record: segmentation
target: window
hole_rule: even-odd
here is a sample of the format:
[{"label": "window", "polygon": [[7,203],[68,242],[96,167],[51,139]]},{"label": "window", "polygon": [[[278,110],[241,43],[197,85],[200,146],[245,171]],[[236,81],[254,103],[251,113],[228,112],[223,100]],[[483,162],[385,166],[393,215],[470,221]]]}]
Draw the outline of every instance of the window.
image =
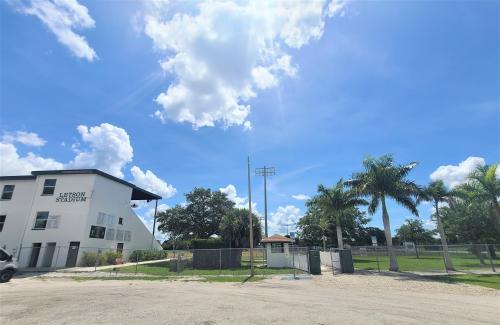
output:
[{"label": "window", "polygon": [[283,253],[284,251],[283,243],[271,243],[271,253]]},{"label": "window", "polygon": [[1,198],[3,200],[10,200],[12,197],[14,191],[15,185],[4,185],[4,186]]},{"label": "window", "polygon": [[131,231],[125,231],[124,234],[124,241],[131,241]]},{"label": "window", "polygon": [[114,240],[115,233],[115,229],[109,228],[108,228],[106,232],[105,239],[108,240]]},{"label": "window", "polygon": [[36,230],[42,230],[46,229],[49,212],[45,211],[43,212],[37,212],[35,223],[33,229]]},{"label": "window", "polygon": [[43,192],[42,190],[42,195],[53,195],[55,190],[56,183],[56,179],[46,179],[44,183]]},{"label": "window", "polygon": [[123,225],[123,218],[121,217],[119,217],[118,224]]},{"label": "window", "polygon": [[59,227],[59,222],[60,216],[49,216],[47,220],[46,230],[47,229],[55,229]]},{"label": "window", "polygon": [[92,225],[90,231],[89,239],[90,238],[94,238],[103,239],[105,236],[106,227],[96,226]]},{"label": "window", "polygon": [[0,215],[0,232],[2,232],[4,225],[6,217],[6,215]]},{"label": "window", "polygon": [[123,230],[117,229],[116,233],[116,237],[115,240],[118,241],[122,241],[124,236],[124,234]]}]

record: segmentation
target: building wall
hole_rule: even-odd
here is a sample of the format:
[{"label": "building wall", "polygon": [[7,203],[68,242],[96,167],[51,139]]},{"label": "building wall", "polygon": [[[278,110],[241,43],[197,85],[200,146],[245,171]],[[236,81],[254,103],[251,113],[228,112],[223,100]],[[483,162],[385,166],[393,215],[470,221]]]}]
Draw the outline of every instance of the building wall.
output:
[{"label": "building wall", "polygon": [[267,263],[268,267],[273,268],[277,268],[288,267],[289,265],[288,259],[289,253],[289,247],[288,243],[284,243],[283,248],[284,248],[283,253],[273,253],[271,247],[271,243],[266,243]]},{"label": "building wall", "polygon": [[10,200],[0,200],[0,215],[6,215],[6,218],[3,229],[0,233],[0,246],[4,248],[9,252],[15,255],[18,251],[20,242],[30,214],[32,201],[34,197],[34,184],[35,180],[9,180],[7,181],[0,181],[0,191],[3,191],[4,185],[15,185],[13,195]]},{"label": "building wall", "polygon": [[[160,245],[153,238],[151,233],[144,225],[140,219],[130,207],[132,190],[129,186],[116,182],[97,174],[69,174],[57,175],[39,175],[36,179],[30,180],[0,181],[0,191],[6,183],[15,185],[14,193],[11,201],[0,201],[0,214],[7,215],[3,231],[0,234],[0,246],[6,246],[7,250],[19,257],[20,267],[28,266],[34,243],[41,243],[41,247],[37,266],[41,266],[47,243],[55,243],[56,247],[51,266],[64,266],[68,253],[68,248],[71,242],[80,242],[77,265],[80,264],[84,252],[95,252],[105,250],[116,250],[118,243],[123,243],[123,248],[125,255],[136,249],[161,249]],[[37,212],[48,211],[54,227],[38,230],[34,228]],[[113,238],[90,238],[91,225],[106,227],[106,232],[113,229],[114,234]],[[56,179],[54,195],[42,195],[43,186],[46,179]],[[72,193],[79,193],[82,199],[77,200],[65,199],[72,196]],[[119,231],[124,236],[117,239],[116,235]],[[127,231],[131,235],[129,240],[125,235]],[[123,224],[119,225],[119,218],[123,218]],[[16,250],[21,246],[20,253]]]}]

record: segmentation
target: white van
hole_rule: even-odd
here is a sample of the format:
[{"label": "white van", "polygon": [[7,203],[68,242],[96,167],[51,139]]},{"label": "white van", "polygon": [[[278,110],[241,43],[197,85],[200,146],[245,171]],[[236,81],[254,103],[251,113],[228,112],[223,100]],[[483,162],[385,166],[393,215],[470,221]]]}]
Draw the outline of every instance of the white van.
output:
[{"label": "white van", "polygon": [[0,248],[0,283],[4,282],[8,282],[17,271],[18,270],[18,266],[17,262],[11,254],[10,254],[2,248]]}]

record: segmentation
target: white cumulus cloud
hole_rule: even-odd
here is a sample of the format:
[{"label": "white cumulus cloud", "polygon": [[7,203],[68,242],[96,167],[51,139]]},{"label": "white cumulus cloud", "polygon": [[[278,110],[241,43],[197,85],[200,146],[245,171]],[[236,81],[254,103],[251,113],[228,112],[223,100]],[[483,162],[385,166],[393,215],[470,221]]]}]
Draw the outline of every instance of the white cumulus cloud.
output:
[{"label": "white cumulus cloud", "polygon": [[295,194],[297,195],[292,195],[292,198],[300,201],[306,201],[310,199],[310,196],[309,196],[305,194]]},{"label": "white cumulus cloud", "polygon": [[87,7],[83,6],[76,0],[7,0],[16,10],[24,14],[34,16],[41,20],[48,29],[55,35],[59,42],[68,48],[75,56],[91,61],[97,58],[95,51],[89,45],[86,39],[73,30],[87,29],[95,27],[95,22],[89,14]]},{"label": "white cumulus cloud", "polygon": [[284,207],[280,205],[275,212],[271,213],[270,218],[268,222],[268,226],[270,230],[268,235],[272,235],[274,233],[285,233],[288,224],[288,231],[294,231],[296,227],[295,225],[298,221],[303,215],[301,211],[298,207],[292,205],[288,205]]},{"label": "white cumulus cloud", "polygon": [[[225,187],[219,189],[219,191],[227,195],[227,198],[231,201],[235,203],[235,207],[239,209],[248,209],[248,198],[246,197],[239,197],[235,186],[231,184],[230,184]],[[259,215],[259,212],[257,210],[257,206],[256,202],[252,202],[252,212],[256,214],[257,215]]]},{"label": "white cumulus cloud", "polygon": [[6,143],[0,142],[0,175],[25,175],[29,174],[34,170],[49,170],[62,169],[65,165],[50,158],[44,158],[31,152],[30,152],[25,156],[20,156],[17,151],[17,148],[11,143]]},{"label": "white cumulus cloud", "polygon": [[300,48],[323,35],[326,18],[340,13],[344,5],[342,1],[312,0],[310,1],[243,1],[234,3],[227,1],[187,2],[194,7],[186,13],[169,13],[168,7],[160,5],[149,6],[149,12],[144,15],[144,30],[146,35],[151,38],[156,49],[167,54],[161,62],[162,69],[175,77],[175,81],[163,92],[157,96],[156,102],[162,107],[153,115],[163,121],[170,120],[189,123],[195,128],[220,125],[224,128],[235,125],[241,125],[248,130],[252,128],[248,120],[251,108],[248,101],[257,96],[257,91],[277,87],[281,78],[294,76],[297,70],[287,50]]},{"label": "white cumulus cloud", "polygon": [[[131,145],[129,136],[125,130],[116,126],[106,123],[91,127],[83,125],[77,127],[83,146],[78,143],[71,145],[76,154],[73,160],[68,163],[63,163],[51,158],[45,158],[29,151],[25,156],[19,154],[15,142],[33,146],[39,146],[45,143],[36,133],[18,132],[3,135],[0,142],[0,175],[19,175],[28,174],[36,170],[54,170],[76,168],[92,168],[99,169],[120,178],[124,177],[123,170],[126,165],[132,161],[133,155],[133,149]],[[130,171],[133,177],[133,183],[147,190],[160,195],[165,198],[171,198],[177,191],[172,185],[161,179],[149,170],[144,171],[134,165]]]},{"label": "white cumulus cloud", "polygon": [[45,145],[46,141],[38,136],[38,134],[31,132],[19,131],[14,132],[7,132],[3,135],[2,140],[3,143],[20,143],[24,145],[29,146],[40,147]]},{"label": "white cumulus cloud", "polygon": [[478,166],[485,166],[485,159],[480,157],[475,157],[471,156],[461,162],[457,165],[447,165],[438,167],[430,176],[431,180],[435,181],[438,180],[442,180],[448,188],[453,188],[466,182],[469,174]]},{"label": "white cumulus cloud", "polygon": [[113,175],[120,178],[124,177],[122,170],[125,165],[133,160],[133,149],[131,145],[129,136],[125,130],[108,123],[103,123],[99,126],[89,127],[82,125],[78,126],[77,129],[81,136],[82,140],[88,147],[87,149],[82,149],[75,147],[77,154],[73,161],[68,165],[73,168],[95,168],[100,169]]},{"label": "white cumulus cloud", "polygon": [[173,196],[177,191],[174,187],[158,177],[154,173],[149,170],[143,171],[137,166],[133,166],[130,171],[133,177],[132,182],[138,186],[158,195],[162,196],[164,198],[169,198]]}]

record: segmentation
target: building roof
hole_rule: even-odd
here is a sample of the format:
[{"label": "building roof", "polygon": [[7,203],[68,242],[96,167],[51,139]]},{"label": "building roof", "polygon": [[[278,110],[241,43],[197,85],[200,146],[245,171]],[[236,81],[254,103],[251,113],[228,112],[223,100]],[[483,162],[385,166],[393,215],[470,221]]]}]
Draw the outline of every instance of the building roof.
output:
[{"label": "building roof", "polygon": [[69,169],[67,170],[57,170],[35,171],[30,172],[33,175],[9,176],[0,176],[0,180],[27,180],[34,179],[40,175],[56,175],[79,174],[96,174],[114,181],[123,184],[132,188],[132,193],[131,200],[155,200],[163,198],[156,194],[152,193],[137,186],[131,183],[96,169]]},{"label": "building roof", "polygon": [[262,239],[261,242],[264,243],[286,243],[293,242],[293,240],[287,237],[276,234],[273,235]]}]

